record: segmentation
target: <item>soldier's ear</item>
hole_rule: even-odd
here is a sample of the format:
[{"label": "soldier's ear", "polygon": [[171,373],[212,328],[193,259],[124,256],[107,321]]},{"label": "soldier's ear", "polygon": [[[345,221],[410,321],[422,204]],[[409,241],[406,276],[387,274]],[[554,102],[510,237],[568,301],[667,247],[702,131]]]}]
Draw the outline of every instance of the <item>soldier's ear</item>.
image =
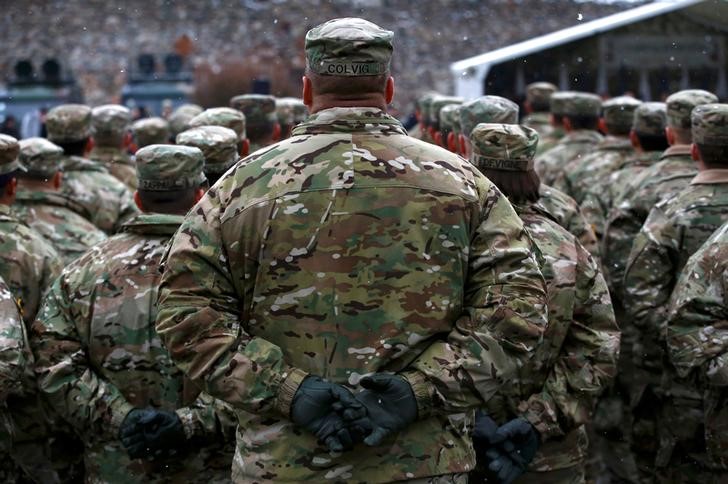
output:
[{"label": "soldier's ear", "polygon": [[309,78],[305,74],[302,78],[302,99],[304,104],[311,110],[312,105],[313,101],[313,92],[311,82]]},{"label": "soldier's ear", "polygon": [[242,157],[247,157],[250,152],[250,143],[249,139],[246,138],[240,142],[240,151],[239,156]]},{"label": "soldier's ear", "polygon": [[63,175],[62,172],[58,171],[54,175],[52,179],[53,187],[57,190],[61,187]]},{"label": "soldier's ear", "polygon": [[598,123],[598,128],[601,133],[606,134],[608,133],[607,127],[605,119],[600,117]]},{"label": "soldier's ear", "polygon": [[573,126],[572,125],[570,118],[566,116],[565,115],[562,119],[562,123],[565,131],[569,132],[572,131]]},{"label": "soldier's ear", "polygon": [[641,147],[638,136],[634,130],[630,130],[629,138],[630,138],[631,145],[636,149],[640,149]]},{"label": "soldier's ear", "polygon": [[142,213],[143,212],[145,211],[140,197],[138,191],[135,191],[133,196],[135,204],[139,209]]},{"label": "soldier's ear", "polygon": [[275,123],[272,136],[272,140],[275,141],[279,141],[281,138],[281,126],[279,123]]},{"label": "soldier's ear", "polygon": [[15,196],[17,192],[17,178],[13,177],[6,185],[4,191],[4,196],[8,198],[14,199]]},{"label": "soldier's ear", "polygon": [[451,132],[448,134],[447,141],[447,149],[454,153],[458,153],[457,144],[457,137],[455,133]]},{"label": "soldier's ear", "polygon": [[201,188],[197,188],[195,194],[195,204],[200,201],[203,196],[204,196],[206,192],[205,189]]},{"label": "soldier's ear", "polygon": [[458,142],[459,140],[458,148],[458,152],[461,156],[465,157],[467,156],[466,149],[466,140],[464,134],[460,133],[458,136]]},{"label": "soldier's ear", "polygon": [[87,140],[85,148],[85,152],[84,155],[91,152],[93,149],[95,145],[95,143],[92,137],[88,137]]},{"label": "soldier's ear", "polygon": [[391,104],[394,97],[395,91],[395,85],[393,77],[389,76],[386,83],[385,90],[385,100],[387,105]]},{"label": "soldier's ear", "polygon": [[665,132],[668,144],[669,145],[671,146],[675,144],[675,134],[672,129],[668,126],[665,128]]},{"label": "soldier's ear", "polygon": [[699,149],[697,145],[698,144],[692,143],[691,146],[691,157],[693,161],[700,162],[702,161],[702,157]]}]

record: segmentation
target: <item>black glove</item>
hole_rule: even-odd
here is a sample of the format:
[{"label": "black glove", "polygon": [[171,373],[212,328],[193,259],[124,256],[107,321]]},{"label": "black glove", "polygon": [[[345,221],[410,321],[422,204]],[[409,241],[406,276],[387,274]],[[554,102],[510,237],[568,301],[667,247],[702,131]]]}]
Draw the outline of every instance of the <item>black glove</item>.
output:
[{"label": "black glove", "polygon": [[155,413],[153,409],[142,409],[134,408],[125,417],[120,426],[119,431],[119,438],[127,451],[130,458],[135,459],[145,457],[147,448],[143,433],[143,427],[140,423],[144,416]]},{"label": "black glove", "polygon": [[[294,395],[290,412],[292,421],[306,429],[312,433],[333,452],[340,452],[350,448],[357,442],[361,441],[364,435],[370,431],[371,425],[366,415],[366,409],[354,397],[349,390],[340,385],[328,382],[318,377],[308,376],[303,381]],[[349,419],[345,425],[344,420],[334,408],[334,404],[340,413],[346,413]]]},{"label": "black glove", "polygon": [[477,411],[472,436],[474,448],[476,453],[477,468],[488,468],[489,459],[486,456],[486,452],[493,446],[497,444],[500,437],[496,440],[496,433],[498,429],[497,423],[482,411]]},{"label": "black glove", "polygon": [[510,421],[497,429],[494,439],[498,444],[486,451],[486,456],[489,461],[488,467],[490,471],[494,473],[501,482],[508,483],[512,482],[526,472],[528,466],[533,459],[539,447],[539,434],[526,419],[518,418]]},{"label": "black glove", "polygon": [[416,420],[418,415],[417,402],[411,387],[407,380],[397,375],[391,374],[377,374],[361,378],[360,385],[366,389],[355,396],[365,407],[374,427],[371,432],[364,440],[365,444],[369,446],[378,446],[391,434],[398,433]]},{"label": "black glove", "polygon": [[142,416],[139,423],[143,428],[143,434],[150,456],[154,458],[159,457],[168,457],[183,448],[186,443],[186,436],[182,422],[176,412],[171,411],[155,410],[153,413],[149,412]]}]

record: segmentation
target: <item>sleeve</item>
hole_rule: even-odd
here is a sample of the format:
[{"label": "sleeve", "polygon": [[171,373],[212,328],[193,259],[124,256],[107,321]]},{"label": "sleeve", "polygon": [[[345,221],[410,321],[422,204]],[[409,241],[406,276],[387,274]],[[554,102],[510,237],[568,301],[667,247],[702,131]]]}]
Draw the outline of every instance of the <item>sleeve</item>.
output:
[{"label": "sleeve", "polygon": [[[94,440],[102,436],[107,439],[116,439],[119,427],[126,415],[133,407],[115,386],[102,379],[89,367],[85,345],[79,333],[78,326],[85,324],[88,316],[74,309],[74,299],[67,280],[69,272],[65,272],[51,287],[31,332],[31,344],[36,360],[36,372],[38,376],[38,385],[43,396],[58,415],[67,421],[85,441]],[[78,266],[70,266],[69,271],[78,271]]]},{"label": "sleeve", "polygon": [[603,240],[606,223],[606,215],[608,211],[608,204],[603,199],[609,191],[604,189],[604,193],[597,194],[590,190],[585,193],[584,199],[581,205],[581,211],[587,223],[592,229],[597,240]]},{"label": "sleeve", "polygon": [[620,343],[620,332],[616,322],[607,286],[597,264],[584,248],[576,243],[577,253],[576,287],[573,318],[559,352],[542,390],[519,404],[519,411],[537,429],[544,440],[565,435],[579,426],[588,422],[600,395],[611,383],[616,374]]},{"label": "sleeve", "polygon": [[601,258],[601,252],[596,234],[593,228],[588,222],[581,209],[577,204],[575,213],[569,220],[566,229],[577,238],[581,245],[599,262]]},{"label": "sleeve", "polygon": [[219,442],[234,442],[237,419],[233,408],[221,400],[216,399],[205,393],[201,393],[192,404],[176,410],[177,415],[179,416],[184,428],[187,439],[204,444]]},{"label": "sleeve", "polygon": [[623,290],[623,282],[627,263],[633,243],[643,224],[644,219],[629,200],[622,198],[609,212],[602,245],[602,257],[605,274],[612,296],[620,300],[624,297]]},{"label": "sleeve", "polygon": [[278,412],[288,417],[291,402],[296,390],[307,374],[286,364],[281,348],[264,339],[247,334],[239,322],[243,301],[238,300],[222,241],[219,200],[214,192],[209,192],[188,215],[173,239],[166,259],[159,293],[157,330],[175,363],[193,382],[212,396],[249,413],[261,414]]},{"label": "sleeve", "polygon": [[120,191],[118,216],[114,225],[114,232],[116,233],[120,232],[122,226],[140,213],[138,208],[133,199],[133,192],[128,189],[124,185],[124,190]]},{"label": "sleeve", "polygon": [[0,322],[0,402],[5,402],[9,394],[22,394],[24,371],[32,363],[32,358],[28,358],[28,347],[24,324],[10,292],[4,288],[0,288],[0,314],[3,318]]},{"label": "sleeve", "polygon": [[520,394],[539,387],[543,381],[540,368],[532,367],[532,357],[542,338],[546,325],[546,302],[545,284],[532,251],[533,246],[520,221],[507,199],[492,185],[488,190],[479,222],[476,227],[471,242],[463,312],[445,341],[433,342],[404,372],[417,398],[421,418],[438,409],[447,413],[461,412],[480,406],[500,390]]}]

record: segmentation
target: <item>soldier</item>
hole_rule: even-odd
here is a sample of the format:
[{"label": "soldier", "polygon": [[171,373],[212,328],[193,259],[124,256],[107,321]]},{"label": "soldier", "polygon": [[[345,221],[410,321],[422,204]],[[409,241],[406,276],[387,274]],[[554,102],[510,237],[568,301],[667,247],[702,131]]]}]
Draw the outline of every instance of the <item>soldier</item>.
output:
[{"label": "soldier", "polygon": [[461,105],[464,101],[461,97],[439,96],[431,102],[429,113],[430,125],[434,142],[437,145],[447,148],[447,140],[442,138],[440,130],[440,112],[443,107],[451,105]]},{"label": "soldier", "polygon": [[281,140],[290,137],[292,128],[305,120],[307,113],[307,108],[299,98],[285,97],[283,98],[275,98],[276,108],[276,112],[281,129]]},{"label": "soldier", "polygon": [[174,110],[168,119],[170,134],[170,142],[174,142],[176,135],[190,128],[190,121],[196,116],[204,111],[202,107],[194,104],[183,104]]},{"label": "soldier", "polygon": [[560,119],[557,121],[553,116],[549,114],[551,96],[559,90],[554,84],[546,82],[536,82],[529,84],[526,88],[526,99],[524,103],[524,109],[527,114],[521,123],[536,130],[539,135],[539,141],[537,151],[537,155],[553,147],[564,135],[563,129]]},{"label": "soldier", "polygon": [[162,118],[158,117],[150,117],[141,119],[133,123],[132,128],[133,139],[138,149],[154,144],[162,144],[167,143],[170,137],[170,131],[168,122]]},{"label": "soldier", "polygon": [[139,212],[132,201],[132,193],[126,186],[107,171],[101,164],[84,158],[89,144],[91,131],[91,110],[86,105],[68,104],[52,108],[47,114],[46,123],[49,140],[61,147],[65,152],[59,163],[64,175],[64,182],[61,192],[83,209],[79,213],[107,233],[113,233],[127,220]]},{"label": "soldier", "polygon": [[90,247],[107,238],[105,233],[79,214],[79,210],[74,201],[63,195],[60,191],[63,182],[59,164],[64,150],[44,138],[28,138],[20,142],[20,152],[19,159],[28,171],[18,173],[18,187],[14,207],[18,216],[55,248],[62,260],[64,266],[77,258]]},{"label": "soldier", "polygon": [[[294,130],[291,138],[248,156],[222,177],[188,216],[172,242],[161,284],[157,328],[177,365],[212,394],[236,407],[240,422],[233,480],[240,482],[340,480],[378,482],[410,479],[416,482],[465,482],[475,462],[468,430],[475,410],[495,394],[541,386],[543,376],[527,365],[544,330],[545,287],[520,220],[501,193],[461,157],[409,137],[400,123],[384,111],[394,95],[394,81],[389,75],[393,33],[359,18],[335,19],[309,30],[305,43],[307,63],[302,96],[312,115]],[[344,451],[363,440],[354,453]],[[353,399],[350,389],[363,388]],[[510,373],[520,364],[519,377]]]},{"label": "soldier", "polygon": [[415,116],[418,122],[417,127],[408,135],[427,142],[432,142],[432,137],[430,136],[429,121],[429,110],[430,104],[439,94],[433,91],[431,91],[424,94],[418,98],[415,104]]},{"label": "soldier", "polygon": [[204,173],[210,185],[214,185],[221,176],[231,167],[235,164],[238,159],[237,149],[238,143],[238,137],[235,132],[230,129],[219,126],[203,126],[185,131],[177,135],[176,144],[198,148],[202,151],[204,158]]},{"label": "soldier", "polygon": [[[471,134],[472,154],[470,160],[480,171],[497,185],[510,200],[531,236],[540,255],[539,262],[547,284],[549,324],[544,337],[547,342],[535,356],[549,372],[543,390],[533,394],[522,394],[512,407],[537,430],[542,445],[525,476],[517,481],[541,483],[585,482],[585,464],[588,442],[585,426],[589,421],[597,399],[614,377],[619,350],[619,330],[616,325],[606,284],[597,263],[573,235],[560,226],[537,202],[539,197],[539,180],[532,168],[539,135],[532,129],[524,126],[497,124],[478,124]],[[501,422],[516,416],[511,409],[494,399],[486,408],[490,417]],[[475,432],[476,444],[481,444],[480,433]]]},{"label": "soldier", "polygon": [[[222,470],[207,468],[207,464],[216,460],[225,439],[221,432],[223,424],[212,401],[197,398],[199,392],[173,364],[154,329],[156,295],[160,276],[160,260],[168,240],[180,225],[184,214],[200,199],[206,188],[202,153],[196,148],[165,145],[150,145],[137,152],[137,172],[139,188],[134,197],[143,212],[124,225],[122,232],[94,247],[67,268],[52,286],[31,333],[31,343],[35,355],[40,388],[48,402],[74,429],[85,443],[84,457],[88,482],[163,482],[208,481]],[[223,466],[227,475],[232,456]]]},{"label": "soldier", "polygon": [[[678,275],[689,258],[728,218],[728,162],[725,155],[728,150],[728,104],[708,104],[696,107],[692,113],[692,128],[693,144],[691,150],[693,159],[698,162],[699,172],[691,181],[689,186],[672,199],[662,201],[653,208],[634,242],[624,277],[625,306],[633,323],[639,330],[639,338],[633,347],[634,357],[632,362],[648,375],[647,388],[644,392],[653,391],[657,400],[665,404],[669,416],[685,415],[699,405],[699,399],[689,398],[690,391],[682,392],[683,384],[676,378],[668,382],[662,381],[663,388],[659,388],[663,372],[662,331],[667,317],[668,301]],[[682,428],[667,420],[660,425],[659,419],[655,427],[660,436],[656,465],[659,469],[682,462],[674,452],[675,442],[680,440]],[[655,406],[653,401],[648,415],[655,419]]]},{"label": "soldier", "polygon": [[728,424],[727,404],[728,368],[728,339],[724,322],[728,320],[728,294],[726,284],[726,272],[728,268],[728,222],[715,232],[688,261],[682,272],[672,293],[667,328],[667,349],[671,365],[668,370],[674,378],[680,378],[688,392],[672,398],[693,397],[692,411],[676,416],[670,427],[680,426],[684,431],[674,443],[675,449],[670,467],[662,468],[660,478],[674,482],[725,482],[728,477],[728,451],[726,428]]},{"label": "soldier", "polygon": [[602,135],[597,131],[601,107],[601,99],[596,95],[583,92],[566,91],[553,94],[551,98],[552,112],[561,119],[566,134],[555,146],[539,155],[536,159],[536,171],[544,184],[552,185],[563,172],[570,161],[578,159],[591,152],[603,139]]},{"label": "soldier", "polygon": [[221,126],[233,130],[238,137],[238,153],[240,157],[244,157],[249,154],[250,146],[250,142],[247,138],[246,131],[246,120],[244,114],[237,110],[226,107],[219,107],[206,110],[192,119],[189,124],[190,128],[194,128],[204,126]]},{"label": "soldier", "polygon": [[137,183],[134,162],[123,145],[131,123],[131,112],[124,106],[110,104],[97,107],[92,110],[92,132],[94,147],[88,155],[90,159],[100,162],[108,169],[111,174],[124,183],[132,190],[136,189]]},{"label": "soldier", "polygon": [[602,180],[622,167],[627,159],[636,155],[629,136],[632,127],[635,111],[641,102],[628,95],[611,99],[603,103],[603,116],[600,123],[602,129],[607,135],[597,146],[593,152],[569,162],[564,170],[554,183],[554,187],[570,195],[578,204],[582,203],[589,187],[602,186]]},{"label": "soldier", "polygon": [[278,122],[275,106],[275,100],[274,96],[254,94],[246,94],[233,97],[230,101],[230,107],[231,107],[241,112],[245,115],[247,136],[250,141],[250,151],[254,152],[260,149],[276,142],[281,137],[281,128]]},{"label": "soldier", "polygon": [[458,153],[460,122],[459,114],[460,104],[451,104],[445,106],[440,110],[439,121],[441,141],[443,146],[453,153]]}]

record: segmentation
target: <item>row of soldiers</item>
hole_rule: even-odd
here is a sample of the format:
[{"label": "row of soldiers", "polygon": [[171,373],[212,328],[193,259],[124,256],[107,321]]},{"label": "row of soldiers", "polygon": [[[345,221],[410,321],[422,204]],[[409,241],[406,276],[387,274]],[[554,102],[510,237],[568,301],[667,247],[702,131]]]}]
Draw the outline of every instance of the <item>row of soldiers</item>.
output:
[{"label": "row of soldiers", "polygon": [[[509,197],[544,256],[559,261],[563,248],[547,246],[553,235],[523,216],[522,202],[573,234],[601,267],[593,273],[603,273],[621,333],[619,366],[615,381],[598,401],[590,432],[590,467],[595,477],[607,475],[619,482],[720,482],[728,477],[724,377],[728,349],[723,331],[727,307],[725,296],[726,238],[728,211],[728,105],[719,104],[716,95],[702,90],[684,90],[670,95],[665,102],[642,102],[628,95],[603,101],[595,94],[559,90],[551,83],[537,82],[528,86],[522,125],[510,133],[499,133],[500,128],[475,126],[479,123],[518,123],[519,107],[507,99],[489,95],[470,101],[429,92],[419,99],[417,137],[468,157]],[[574,439],[566,454],[543,464],[543,468],[564,469],[577,460],[586,463],[586,439]],[[481,159],[473,145],[485,132],[507,151]],[[570,381],[559,387],[563,405],[567,405],[566,393],[583,400],[582,388]],[[575,348],[561,347],[575,356],[587,352],[583,339],[577,339]],[[564,210],[553,202],[569,206],[576,214],[564,224]],[[529,137],[540,139],[530,154],[518,154],[529,145]],[[542,181],[538,189],[529,188],[528,172]],[[571,304],[578,303],[578,289],[572,296]],[[558,311],[569,304],[548,305]],[[563,475],[556,482],[572,482]]]}]

